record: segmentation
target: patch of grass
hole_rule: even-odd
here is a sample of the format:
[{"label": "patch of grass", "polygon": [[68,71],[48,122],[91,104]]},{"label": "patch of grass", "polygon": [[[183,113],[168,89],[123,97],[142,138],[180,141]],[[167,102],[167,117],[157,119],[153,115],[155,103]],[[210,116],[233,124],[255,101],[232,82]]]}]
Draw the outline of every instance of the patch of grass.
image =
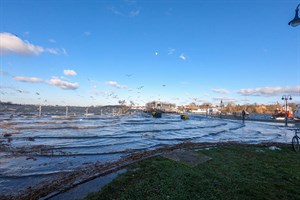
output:
[{"label": "patch of grass", "polygon": [[111,183],[103,188],[100,192],[92,194],[85,198],[88,200],[105,199],[212,199],[300,199],[300,153],[295,153],[291,147],[281,147],[281,150],[269,150],[268,147],[246,146],[235,145],[233,146],[222,146],[208,150],[199,151],[213,159],[195,167],[191,167],[182,163],[166,159],[160,156],[150,158],[131,165],[130,168],[137,169],[121,175]]}]

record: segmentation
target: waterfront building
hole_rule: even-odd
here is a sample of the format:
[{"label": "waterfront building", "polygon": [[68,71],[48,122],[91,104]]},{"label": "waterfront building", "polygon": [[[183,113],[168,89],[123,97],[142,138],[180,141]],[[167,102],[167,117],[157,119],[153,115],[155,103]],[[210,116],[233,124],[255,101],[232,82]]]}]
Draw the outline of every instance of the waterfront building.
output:
[{"label": "waterfront building", "polygon": [[146,110],[160,110],[166,112],[176,112],[176,104],[174,104],[166,102],[156,101],[151,101],[153,102],[148,102],[146,105]]}]

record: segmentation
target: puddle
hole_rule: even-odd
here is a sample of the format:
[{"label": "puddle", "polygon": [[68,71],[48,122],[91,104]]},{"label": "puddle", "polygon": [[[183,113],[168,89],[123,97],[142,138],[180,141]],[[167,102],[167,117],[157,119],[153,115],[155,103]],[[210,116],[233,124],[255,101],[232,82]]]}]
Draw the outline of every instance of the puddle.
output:
[{"label": "puddle", "polygon": [[47,197],[41,198],[40,200],[48,199],[51,200],[63,200],[70,199],[68,200],[75,199],[81,199],[85,198],[88,194],[92,193],[97,192],[102,189],[105,185],[109,183],[119,175],[124,173],[128,170],[125,169],[123,169],[113,173],[103,176],[99,177],[85,183],[79,185],[63,193],[61,193],[55,196],[51,197],[50,198],[51,194]]}]

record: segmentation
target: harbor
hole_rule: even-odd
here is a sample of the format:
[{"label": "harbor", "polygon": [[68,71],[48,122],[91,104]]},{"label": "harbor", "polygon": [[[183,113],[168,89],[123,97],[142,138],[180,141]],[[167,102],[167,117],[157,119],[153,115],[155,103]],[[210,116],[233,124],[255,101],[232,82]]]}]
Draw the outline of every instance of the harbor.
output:
[{"label": "harbor", "polygon": [[[71,186],[77,182],[83,182],[95,176],[92,169],[98,166],[114,166],[114,163],[134,154],[191,142],[214,143],[233,142],[251,144],[279,142],[289,144],[293,136],[295,125],[291,123],[288,127],[274,122],[261,122],[257,120],[248,120],[244,121],[209,117],[205,115],[190,114],[188,120],[182,120],[179,114],[171,114],[163,113],[162,117],[157,119],[146,113],[113,116],[113,115],[75,116],[69,119],[54,119],[49,116],[40,117],[16,116],[10,119],[10,113],[0,116],[1,125],[0,138],[1,146],[0,193],[13,197],[23,195],[30,190],[39,190],[40,186],[46,185],[55,180],[64,180],[72,174],[89,169],[91,173],[87,172],[78,176],[76,180],[70,178],[67,185]],[[103,168],[104,172],[111,168]]]},{"label": "harbor", "polygon": [[200,1],[191,0],[161,1],[122,0],[110,1],[79,0],[43,1],[1,0],[0,7],[0,200],[69,200],[166,199],[300,199],[298,161],[300,149],[300,68],[299,1],[228,1],[222,0]]}]

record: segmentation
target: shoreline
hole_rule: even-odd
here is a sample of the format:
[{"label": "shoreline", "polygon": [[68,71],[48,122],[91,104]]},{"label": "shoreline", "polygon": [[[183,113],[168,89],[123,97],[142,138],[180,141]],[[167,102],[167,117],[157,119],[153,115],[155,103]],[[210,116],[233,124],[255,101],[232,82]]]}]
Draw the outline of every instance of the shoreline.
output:
[{"label": "shoreline", "polygon": [[187,142],[174,145],[163,147],[153,150],[146,151],[142,152],[134,153],[121,159],[117,161],[99,165],[96,163],[91,165],[84,168],[79,169],[73,172],[67,173],[55,180],[47,181],[43,183],[38,186],[34,186],[29,189],[22,194],[14,196],[0,196],[0,198],[9,199],[48,199],[54,197],[71,189],[75,187],[93,180],[100,177],[117,172],[118,171],[124,169],[129,165],[148,158],[175,150],[180,149],[187,149],[191,150],[207,148],[207,147],[230,146],[255,146],[259,147],[278,146],[290,146],[290,143],[280,143],[272,142],[264,143],[252,144],[233,142],[226,142],[216,143],[202,142],[198,143],[192,142]]}]

